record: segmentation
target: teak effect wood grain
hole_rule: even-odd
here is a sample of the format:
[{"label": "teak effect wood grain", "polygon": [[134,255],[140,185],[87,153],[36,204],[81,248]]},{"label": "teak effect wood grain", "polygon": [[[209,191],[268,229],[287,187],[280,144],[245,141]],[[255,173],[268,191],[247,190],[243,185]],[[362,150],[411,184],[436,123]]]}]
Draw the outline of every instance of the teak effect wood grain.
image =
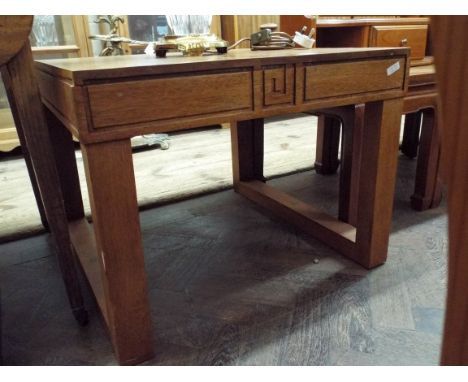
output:
[{"label": "teak effect wood grain", "polygon": [[114,79],[136,78],[142,76],[163,75],[189,73],[194,71],[215,70],[222,70],[228,68],[248,67],[260,65],[269,65],[304,62],[318,63],[348,60],[380,58],[390,58],[398,56],[407,56],[408,50],[404,48],[319,48],[310,50],[306,49],[276,50],[259,52],[248,49],[237,49],[229,51],[227,55],[217,55],[197,57],[181,56],[174,56],[163,59],[157,59],[151,56],[143,55],[128,56],[76,58],[43,60],[36,61],[36,69],[47,72],[57,77],[71,80],[76,85],[81,85],[95,81],[103,81]]},{"label": "teak effect wood grain", "polygon": [[371,27],[369,39],[369,46],[377,47],[407,46],[411,47],[411,59],[421,59],[425,57],[426,48],[428,25],[407,25],[403,26],[399,25],[400,26],[375,26]]},{"label": "teak effect wood grain", "polygon": [[121,364],[135,364],[151,358],[153,354],[152,332],[147,291],[147,285],[141,236],[130,140],[88,145],[82,145],[84,163],[90,198],[96,242],[96,251],[93,256],[98,259],[97,264],[100,270],[108,325],[117,358]]},{"label": "teak effect wood grain", "polygon": [[[51,109],[57,109],[56,114],[72,133],[84,143],[100,142],[118,139],[124,139],[153,132],[165,132],[197,127],[234,120],[262,118],[283,113],[307,111],[316,107],[323,107],[323,97],[316,93],[310,96],[311,88],[322,91],[323,84],[319,78],[326,78],[333,90],[329,95],[331,105],[336,105],[338,99],[330,97],[341,96],[340,103],[344,105],[381,99],[398,97],[406,85],[405,65],[407,58],[407,49],[374,49],[347,48],[343,49],[290,50],[286,53],[281,51],[254,52],[244,49],[234,50],[225,55],[202,57],[169,57],[165,59],[156,59],[152,57],[128,56],[39,61],[37,65],[44,103]],[[386,69],[397,62],[401,63],[400,69],[391,75],[387,75]],[[334,81],[333,77],[341,75],[342,82]],[[352,86],[360,86],[353,93]]]},{"label": "teak effect wood grain", "polygon": [[[305,66],[305,74],[306,78],[305,87],[305,100],[313,100],[313,99],[347,95],[353,93],[368,92],[395,89],[402,89],[405,72],[400,69],[405,67],[404,59],[384,59],[386,60],[366,61],[360,61],[348,63],[336,63],[325,65],[310,65]],[[386,70],[394,65],[398,65],[399,69],[389,75]],[[365,78],[365,81],[360,80]]]},{"label": "teak effect wood grain", "polygon": [[[173,118],[224,112],[235,110],[253,110],[252,81],[252,71],[240,71],[203,75],[192,75],[183,77],[154,79],[145,81],[133,81],[110,84],[89,85],[88,90],[93,126],[97,128],[140,122],[163,120]],[[225,92],[220,92],[220,89],[230,89]]]},{"label": "teak effect wood grain", "polygon": [[[140,362],[152,356],[151,326],[133,170],[129,137],[147,132],[180,130],[228,121],[232,123],[233,170],[235,190],[273,211],[291,223],[299,226],[365,267],[370,268],[383,263],[386,257],[393,198],[384,188],[385,183],[392,185],[396,174],[395,163],[386,161],[392,154],[393,146],[385,147],[386,141],[394,142],[395,128],[391,112],[401,112],[401,101],[407,86],[408,49],[329,49],[256,52],[240,49],[226,55],[201,57],[170,57],[165,60],[139,56],[69,60],[51,60],[36,63],[44,91],[44,103],[63,125],[78,137],[82,146],[94,225],[94,235],[82,220],[75,220],[70,226],[76,249],[87,254],[79,254],[105,316],[119,362],[125,364]],[[366,102],[373,111],[363,141],[376,147],[364,157],[373,163],[365,169],[372,175],[359,178],[372,202],[355,213],[368,223],[358,222],[357,227],[332,217],[263,184],[263,117],[332,106],[350,105]],[[334,85],[335,93],[307,99],[305,90],[315,78],[306,69],[315,65],[321,68],[324,81]],[[340,88],[333,77],[337,67],[350,75],[357,66],[359,71]],[[380,80],[364,86],[367,80],[366,65]],[[387,75],[387,67],[399,61],[400,67],[395,74]]]},{"label": "teak effect wood grain", "polygon": [[371,26],[375,25],[380,26],[386,26],[390,25],[394,26],[403,25],[425,25],[429,24],[429,17],[410,17],[386,18],[358,17],[360,18],[348,19],[335,19],[331,18],[327,19],[319,18],[317,22],[317,28],[323,28],[332,29],[338,27],[344,27]]}]

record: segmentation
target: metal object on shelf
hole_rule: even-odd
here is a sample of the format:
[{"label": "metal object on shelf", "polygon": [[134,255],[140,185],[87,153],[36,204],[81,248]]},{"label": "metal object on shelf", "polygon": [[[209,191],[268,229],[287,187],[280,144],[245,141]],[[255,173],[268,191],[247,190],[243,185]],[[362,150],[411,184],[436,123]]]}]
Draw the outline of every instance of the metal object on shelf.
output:
[{"label": "metal object on shelf", "polygon": [[148,42],[139,41],[120,36],[118,33],[119,24],[124,22],[124,18],[122,16],[112,15],[105,16],[98,16],[94,23],[104,23],[108,24],[111,30],[109,34],[105,35],[95,35],[89,36],[89,39],[95,40],[99,40],[105,42],[105,46],[104,47],[99,55],[102,56],[111,56],[124,55],[124,51],[122,47],[122,43],[148,44]]},{"label": "metal object on shelf", "polygon": [[242,38],[228,48],[228,50],[235,48],[244,41],[250,41],[250,46],[251,50],[266,50],[289,49],[294,48],[297,46],[303,48],[312,48],[314,44],[315,40],[309,36],[314,32],[311,30],[310,35],[306,35],[307,28],[305,25],[300,32],[296,32],[294,37],[284,32],[277,31],[278,27],[276,23],[268,23],[260,26],[260,30],[250,35],[250,37]]}]

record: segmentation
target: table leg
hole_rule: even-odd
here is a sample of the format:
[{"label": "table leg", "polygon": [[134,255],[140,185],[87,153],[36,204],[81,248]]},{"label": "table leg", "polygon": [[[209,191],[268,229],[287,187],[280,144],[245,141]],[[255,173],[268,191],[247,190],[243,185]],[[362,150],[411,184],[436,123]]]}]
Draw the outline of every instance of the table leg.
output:
[{"label": "table leg", "polygon": [[355,105],[336,108],[338,114],[341,120],[343,138],[341,148],[341,161],[340,174],[339,197],[339,211],[338,216],[340,220],[344,221],[356,226],[357,220],[357,209],[359,181],[359,173],[361,146],[364,112],[364,104]]},{"label": "table leg", "polygon": [[315,171],[320,174],[335,174],[339,165],[338,153],[340,138],[340,119],[326,115],[319,115],[318,119],[317,132],[316,152]]},{"label": "table leg", "polygon": [[[354,226],[356,223],[356,212],[358,181],[357,183],[360,147],[360,134],[362,130],[362,122],[364,105],[352,105],[326,109],[320,112],[320,119],[334,123],[335,127],[331,125],[326,127],[322,123],[317,136],[317,144],[324,144],[318,151],[328,158],[327,161],[332,158],[338,163],[337,153],[339,142],[339,127],[342,126],[342,132],[343,140],[341,146],[341,155],[338,217],[341,221],[348,222]],[[325,130],[330,130],[331,132],[326,139],[322,139]],[[334,128],[337,134],[332,138]],[[332,157],[329,155],[333,153]]]},{"label": "table leg", "polygon": [[117,358],[121,364],[134,364],[142,362],[153,357],[152,327],[142,244],[130,139],[125,140],[82,145],[83,156],[91,205],[97,252],[99,262],[106,316],[107,322]]},{"label": "table leg", "polygon": [[414,193],[411,197],[411,205],[416,210],[422,211],[430,208],[437,207],[440,203],[442,196],[440,182],[438,178],[440,153],[440,144],[439,133],[437,127],[437,117],[436,112],[433,108],[423,110],[423,119],[417,164]]},{"label": "table leg", "polygon": [[360,263],[367,267],[371,268],[384,263],[386,259],[391,225],[397,165],[399,140],[400,120],[402,109],[402,98],[383,101],[366,103],[365,107],[364,124],[362,134],[362,147],[367,148],[361,151],[361,156],[359,172],[359,191],[357,211],[357,220],[356,249],[360,259]]},{"label": "table leg", "polygon": [[254,180],[254,179],[264,181],[263,172],[264,150],[264,119],[255,119],[253,120],[241,121],[235,122],[231,124],[232,155],[234,186],[235,190],[239,181]]},{"label": "table leg", "polygon": [[419,138],[421,129],[421,124],[422,112],[416,112],[414,113],[406,114],[405,118],[403,135],[401,147],[400,148],[403,154],[412,159],[416,157],[418,153]]},{"label": "table leg", "polygon": [[354,121],[353,144],[352,161],[351,172],[352,170],[349,203],[348,209],[349,217],[349,222],[355,226],[357,225],[357,215],[359,195],[359,186],[360,178],[359,180],[361,161],[361,155],[363,147],[362,140],[362,136],[364,127],[365,105],[363,104],[355,105],[355,117]]},{"label": "table leg", "polygon": [[57,168],[65,205],[66,214],[69,221],[79,219],[85,216],[83,204],[80,184],[76,160],[74,142],[71,134],[57,117],[45,107],[46,122],[49,128],[53,148],[53,152],[56,162],[60,164]]},{"label": "table leg", "polygon": [[33,60],[29,41],[25,45],[15,58],[2,68],[2,78],[6,79],[7,89],[15,103],[18,112],[18,116],[37,179],[39,189],[43,200],[46,217],[53,237],[57,252],[57,256],[73,314],[80,324],[87,324],[87,313],[84,309],[77,271],[75,257],[72,250],[63,201],[57,170],[52,151],[50,137],[45,121],[43,108],[40,102],[40,96],[33,70]]}]

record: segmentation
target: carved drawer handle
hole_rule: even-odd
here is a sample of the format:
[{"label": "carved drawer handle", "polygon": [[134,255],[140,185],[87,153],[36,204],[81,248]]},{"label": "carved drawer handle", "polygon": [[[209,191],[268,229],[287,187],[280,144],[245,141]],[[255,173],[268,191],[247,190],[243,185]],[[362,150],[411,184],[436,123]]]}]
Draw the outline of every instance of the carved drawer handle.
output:
[{"label": "carved drawer handle", "polygon": [[406,47],[408,45],[408,41],[407,38],[403,38],[400,42],[400,46],[402,47]]}]

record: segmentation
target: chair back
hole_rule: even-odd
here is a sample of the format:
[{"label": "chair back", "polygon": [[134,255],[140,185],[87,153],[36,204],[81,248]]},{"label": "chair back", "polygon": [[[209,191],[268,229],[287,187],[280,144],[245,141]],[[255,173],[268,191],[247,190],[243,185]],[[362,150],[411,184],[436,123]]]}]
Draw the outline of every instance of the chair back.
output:
[{"label": "chair back", "polygon": [[8,62],[21,50],[28,38],[32,28],[33,20],[33,16],[0,16],[0,67]]}]

